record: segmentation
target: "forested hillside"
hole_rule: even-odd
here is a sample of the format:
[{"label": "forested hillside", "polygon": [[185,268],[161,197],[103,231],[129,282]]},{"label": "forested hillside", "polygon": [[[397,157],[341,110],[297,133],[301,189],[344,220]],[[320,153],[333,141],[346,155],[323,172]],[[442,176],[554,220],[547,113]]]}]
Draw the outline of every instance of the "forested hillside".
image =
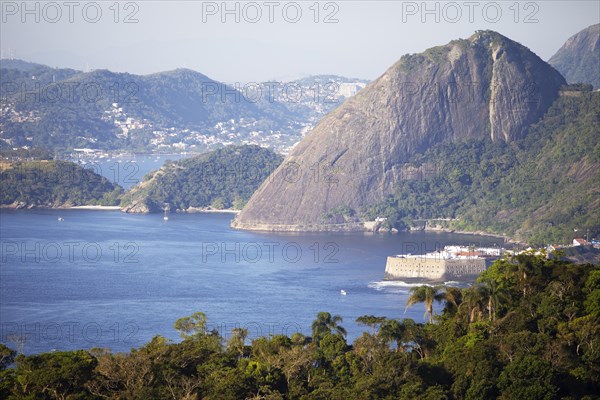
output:
[{"label": "forested hillside", "polygon": [[122,204],[124,212],[156,212],[168,207],[173,210],[186,210],[190,208],[201,208],[226,209],[230,208],[241,209],[245,203],[256,189],[281,162],[281,157],[272,151],[258,146],[230,146],[218,150],[175,162],[168,163],[159,170],[146,176],[143,182],[133,188],[124,196]]},{"label": "forested hillside", "polygon": [[382,203],[365,210],[365,217],[372,218],[379,215],[386,215],[392,225],[405,226],[413,225],[415,220],[439,218],[450,218],[458,220],[437,223],[447,228],[467,230],[480,230],[513,236],[533,243],[570,242],[573,229],[590,229],[590,236],[598,235],[600,216],[600,100],[600,92],[570,91],[565,92],[552,106],[541,121],[533,125],[524,139],[510,143],[492,141],[488,139],[474,140],[434,146],[422,154],[417,154],[403,167],[404,171],[393,195]]},{"label": "forested hillside", "polygon": [[63,161],[41,160],[28,162],[4,163],[0,164],[0,205],[16,208],[37,207],[64,207],[86,205],[105,205],[114,206],[119,205],[123,189],[118,185],[88,169],[83,168],[77,164]]}]

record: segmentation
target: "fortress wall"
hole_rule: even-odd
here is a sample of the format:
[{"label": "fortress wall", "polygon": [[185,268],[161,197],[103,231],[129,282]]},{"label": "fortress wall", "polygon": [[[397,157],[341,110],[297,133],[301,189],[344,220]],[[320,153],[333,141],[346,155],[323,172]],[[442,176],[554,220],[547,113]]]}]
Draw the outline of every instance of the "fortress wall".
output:
[{"label": "fortress wall", "polygon": [[419,257],[408,258],[394,257],[387,257],[384,279],[389,280],[412,278],[420,278],[436,280],[467,277],[475,277],[486,270],[485,259],[481,258],[453,259],[442,259]]},{"label": "fortress wall", "polygon": [[453,277],[476,276],[485,271],[486,271],[486,266],[485,259],[481,258],[466,258],[468,259],[452,260],[446,260],[446,273],[448,277]]},{"label": "fortress wall", "polygon": [[429,259],[417,257],[413,258],[387,257],[387,260],[384,279],[391,280],[405,278],[415,278],[440,279],[444,276],[445,270],[445,259]]}]

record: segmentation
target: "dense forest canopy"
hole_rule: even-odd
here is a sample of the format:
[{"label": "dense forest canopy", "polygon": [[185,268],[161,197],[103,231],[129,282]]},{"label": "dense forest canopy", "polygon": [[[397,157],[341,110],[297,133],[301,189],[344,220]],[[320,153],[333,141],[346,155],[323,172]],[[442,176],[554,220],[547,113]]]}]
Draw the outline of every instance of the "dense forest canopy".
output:
[{"label": "dense forest canopy", "polygon": [[140,202],[146,203],[151,211],[162,210],[166,203],[172,209],[186,210],[191,207],[222,209],[230,208],[241,209],[252,194],[269,175],[281,162],[282,158],[271,150],[254,145],[243,146],[230,146],[194,157],[168,163],[159,170],[146,176],[143,182],[138,186],[131,189],[122,200],[124,206]]},{"label": "dense forest canopy", "polygon": [[0,178],[0,205],[20,204],[24,206],[43,207],[55,207],[89,205],[119,205],[123,190],[120,186],[97,174],[90,169],[86,169],[73,162],[45,160],[37,160],[35,161],[10,163],[1,165]]}]

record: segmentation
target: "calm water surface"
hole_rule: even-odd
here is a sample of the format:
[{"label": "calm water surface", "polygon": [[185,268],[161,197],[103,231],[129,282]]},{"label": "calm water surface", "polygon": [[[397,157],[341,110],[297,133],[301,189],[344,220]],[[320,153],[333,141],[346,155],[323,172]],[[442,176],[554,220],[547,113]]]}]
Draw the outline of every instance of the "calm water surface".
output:
[{"label": "calm water surface", "polygon": [[232,214],[171,214],[166,223],[161,215],[132,215],[109,211],[57,210],[13,211],[1,210],[0,215],[0,341],[14,348],[20,345],[25,353],[82,348],[107,347],[115,351],[125,351],[142,345],[158,334],[177,340],[179,335],[173,328],[174,320],[197,311],[206,312],[210,326],[227,335],[235,326],[248,328],[251,336],[300,332],[310,335],[310,325],[318,311],[328,311],[342,316],[351,341],[364,330],[354,322],[357,317],[366,314],[398,318],[407,317],[423,322],[423,305],[416,305],[405,313],[404,307],[411,284],[382,282],[386,256],[407,252],[419,254],[447,244],[494,244],[494,239],[468,235],[421,233],[403,233],[395,235],[341,234],[268,234],[233,230],[228,227]]}]

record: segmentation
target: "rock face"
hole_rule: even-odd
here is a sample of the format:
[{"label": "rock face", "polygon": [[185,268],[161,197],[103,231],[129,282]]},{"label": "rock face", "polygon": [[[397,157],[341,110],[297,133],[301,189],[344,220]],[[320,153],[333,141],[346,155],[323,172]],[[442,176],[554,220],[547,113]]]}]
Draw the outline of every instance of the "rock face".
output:
[{"label": "rock face", "polygon": [[135,201],[121,208],[121,211],[127,213],[141,213],[143,214],[153,212],[158,212],[158,209],[156,209],[152,207],[147,203],[143,201]]},{"label": "rock face", "polygon": [[550,64],[560,71],[569,83],[590,83],[596,88],[600,88],[600,23],[589,27],[581,31],[568,39],[565,43],[549,61]]},{"label": "rock face", "polygon": [[523,46],[491,31],[479,31],[468,39],[453,41],[444,46],[436,47],[417,55],[405,55],[379,78],[324,118],[292,151],[280,167],[264,182],[232,224],[235,228],[256,230],[307,231],[353,230],[363,229],[355,214],[366,206],[378,203],[391,192],[395,182],[401,178],[403,162],[411,155],[439,142],[468,140],[488,136],[495,140],[511,141],[523,136],[528,125],[538,120],[558,95],[559,87],[566,82],[559,73]]}]

